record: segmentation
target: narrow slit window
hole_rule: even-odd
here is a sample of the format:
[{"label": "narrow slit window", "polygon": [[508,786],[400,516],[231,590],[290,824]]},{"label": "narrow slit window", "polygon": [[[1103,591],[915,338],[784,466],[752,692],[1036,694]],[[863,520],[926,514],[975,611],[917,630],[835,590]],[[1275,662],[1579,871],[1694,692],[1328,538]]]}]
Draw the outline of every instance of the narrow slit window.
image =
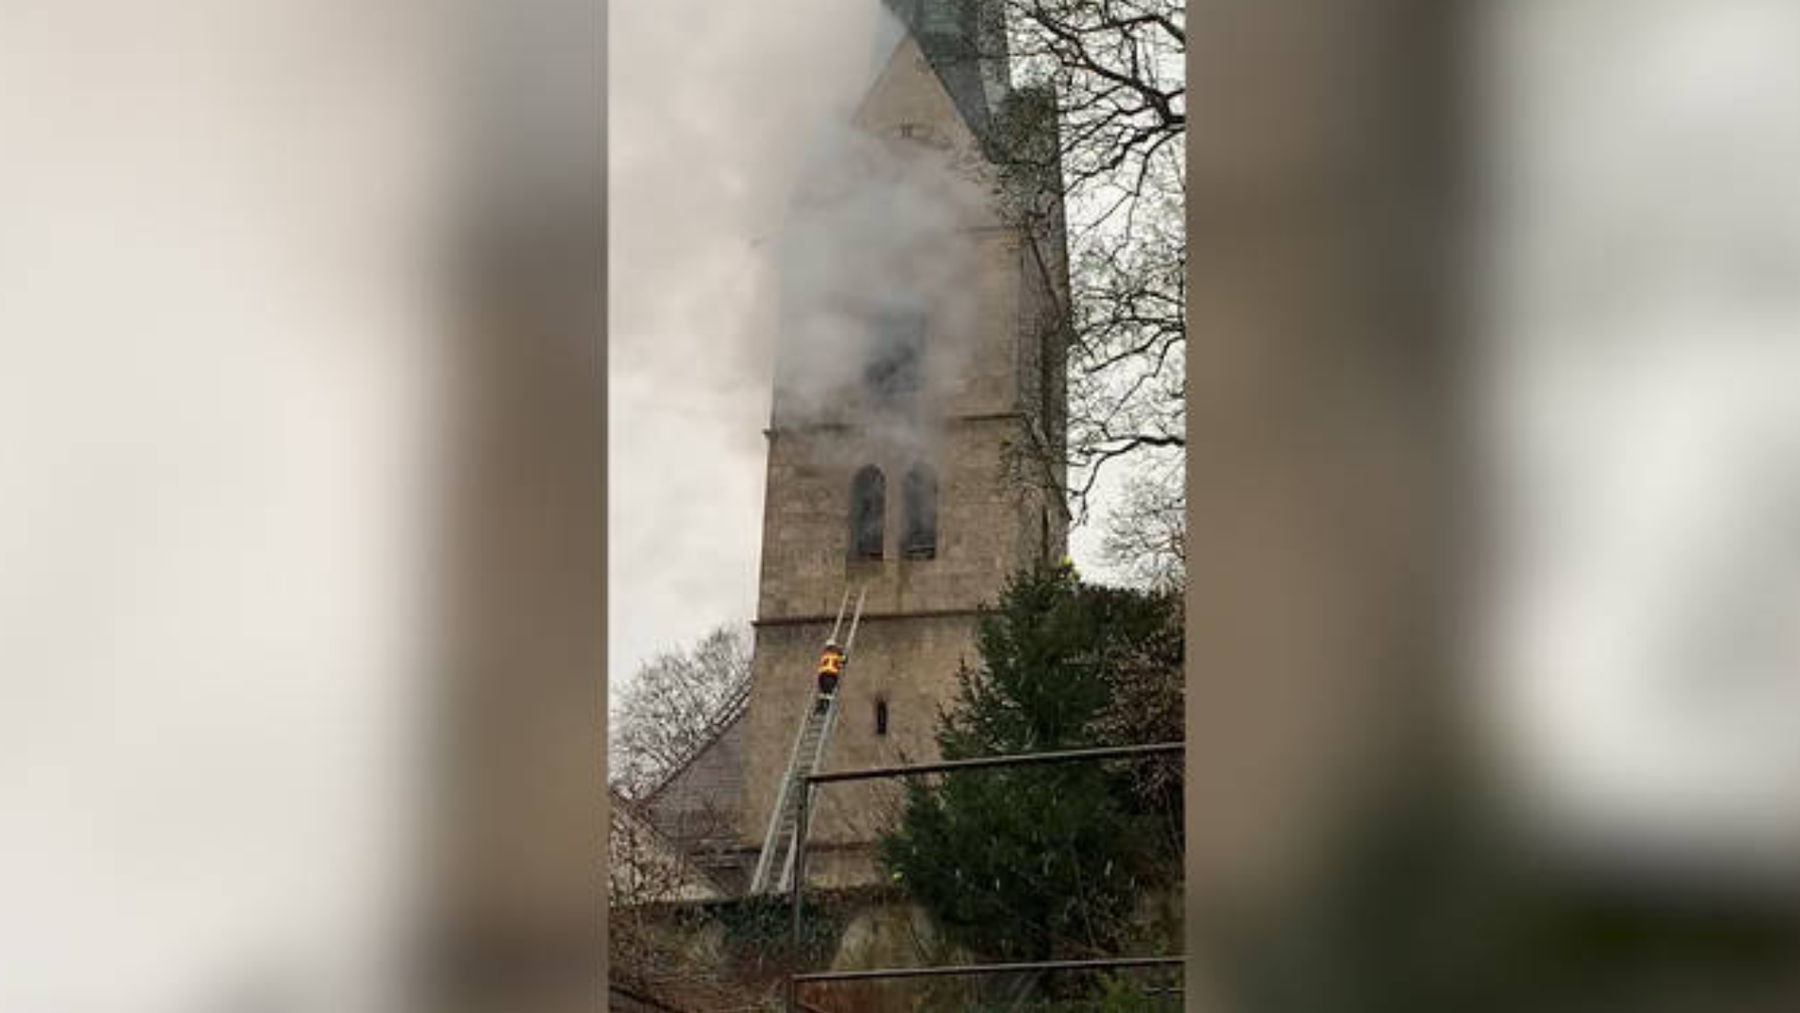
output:
[{"label": "narrow slit window", "polygon": [[885,736],[888,732],[889,716],[888,704],[884,699],[878,699],[875,704],[875,729],[877,735]]},{"label": "narrow slit window", "polygon": [[852,482],[849,517],[849,545],[851,558],[880,560],[883,556],[883,548],[885,519],[885,478],[878,468],[867,466],[857,472]]},{"label": "narrow slit window", "polygon": [[910,469],[903,482],[904,523],[902,545],[902,554],[909,559],[930,559],[935,557],[938,539],[937,524],[937,479],[934,471],[927,465],[919,464]]}]

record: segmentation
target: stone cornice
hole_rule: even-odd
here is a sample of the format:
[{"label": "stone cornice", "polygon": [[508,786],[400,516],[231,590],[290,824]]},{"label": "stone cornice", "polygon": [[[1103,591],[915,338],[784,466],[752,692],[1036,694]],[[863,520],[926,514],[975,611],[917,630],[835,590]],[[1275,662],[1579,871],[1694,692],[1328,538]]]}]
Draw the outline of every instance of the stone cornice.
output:
[{"label": "stone cornice", "polygon": [[[773,439],[777,435],[816,432],[832,432],[849,433],[884,428],[883,426],[854,422],[813,422],[765,427],[762,431],[765,438]],[[1015,409],[1006,411],[981,413],[964,413],[946,416],[932,420],[936,423],[950,425],[970,425],[995,422],[1013,422],[1026,420],[1025,412]]]},{"label": "stone cornice", "polygon": [[[982,608],[962,608],[873,613],[863,613],[862,622],[873,622],[898,620],[972,617],[987,614],[993,610]],[[760,617],[751,621],[754,627],[769,627],[819,625],[831,625],[836,619],[836,614],[820,614]]]}]

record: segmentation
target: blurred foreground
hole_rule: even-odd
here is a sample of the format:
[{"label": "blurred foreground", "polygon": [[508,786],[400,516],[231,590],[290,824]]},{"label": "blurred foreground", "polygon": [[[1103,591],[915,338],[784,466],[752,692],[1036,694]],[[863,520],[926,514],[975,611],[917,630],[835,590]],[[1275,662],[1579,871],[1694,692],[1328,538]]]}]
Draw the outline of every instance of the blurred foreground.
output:
[{"label": "blurred foreground", "polygon": [[601,511],[600,12],[588,4],[199,3],[147,8],[121,4],[9,4],[0,16],[0,189],[8,223],[0,240],[0,462],[0,832],[7,860],[0,864],[0,1008],[25,1011],[323,1011],[592,1009],[601,974]]},{"label": "blurred foreground", "polygon": [[1196,26],[1199,131],[1191,155],[1194,352],[1190,609],[1189,986],[1224,1010],[1792,1009],[1800,999],[1800,796],[1800,515],[1792,495],[1800,469],[1800,135],[1789,112],[1799,95],[1800,18],[1785,5],[1668,0],[1433,4],[1375,0],[1340,5],[1232,6]]}]

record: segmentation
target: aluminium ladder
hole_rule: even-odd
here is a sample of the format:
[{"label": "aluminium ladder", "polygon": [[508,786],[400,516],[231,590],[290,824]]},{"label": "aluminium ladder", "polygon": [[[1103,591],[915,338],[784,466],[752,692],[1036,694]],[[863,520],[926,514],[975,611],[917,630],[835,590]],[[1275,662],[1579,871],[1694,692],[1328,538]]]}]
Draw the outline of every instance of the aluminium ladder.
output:
[{"label": "aluminium ladder", "polygon": [[[807,829],[798,825],[801,793],[807,789],[805,778],[818,770],[835,723],[838,699],[842,691],[841,678],[847,671],[866,595],[866,587],[859,592],[844,644],[839,686],[833,694],[825,696],[816,689],[807,698],[807,704],[786,772],[780,784],[777,798],[750,888],[752,895],[790,889],[797,842]],[[842,629],[850,592],[847,586],[830,636],[834,642]]]}]

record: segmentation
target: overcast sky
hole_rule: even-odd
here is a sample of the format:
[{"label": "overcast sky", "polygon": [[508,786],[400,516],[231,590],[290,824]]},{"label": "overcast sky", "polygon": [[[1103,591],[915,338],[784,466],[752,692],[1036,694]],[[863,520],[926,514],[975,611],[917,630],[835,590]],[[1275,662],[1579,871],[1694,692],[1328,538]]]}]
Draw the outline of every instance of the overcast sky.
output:
[{"label": "overcast sky", "polygon": [[[609,673],[615,691],[655,651],[686,645],[720,622],[750,620],[755,608],[774,321],[772,250],[803,148],[824,122],[845,116],[872,77],[882,32],[877,0],[759,0],[755,3],[720,3],[709,0],[627,0],[612,6],[610,33],[610,252]],[[1089,555],[1086,539],[1077,538],[1077,561]]]}]

